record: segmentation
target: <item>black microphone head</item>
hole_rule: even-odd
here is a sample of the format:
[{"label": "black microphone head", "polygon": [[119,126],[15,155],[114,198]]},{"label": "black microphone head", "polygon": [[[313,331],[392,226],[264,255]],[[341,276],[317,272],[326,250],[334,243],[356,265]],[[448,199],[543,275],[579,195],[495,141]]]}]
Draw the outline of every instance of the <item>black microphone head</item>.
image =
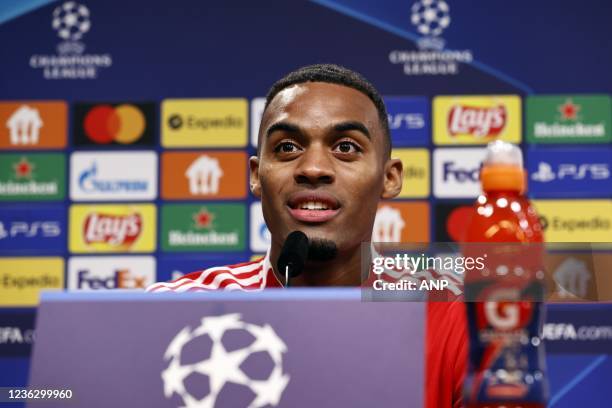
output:
[{"label": "black microphone head", "polygon": [[277,263],[278,272],[284,274],[287,266],[289,266],[289,273],[290,277],[295,277],[301,274],[308,255],[308,247],[309,245],[307,236],[302,231],[293,231],[288,236],[281,250]]}]

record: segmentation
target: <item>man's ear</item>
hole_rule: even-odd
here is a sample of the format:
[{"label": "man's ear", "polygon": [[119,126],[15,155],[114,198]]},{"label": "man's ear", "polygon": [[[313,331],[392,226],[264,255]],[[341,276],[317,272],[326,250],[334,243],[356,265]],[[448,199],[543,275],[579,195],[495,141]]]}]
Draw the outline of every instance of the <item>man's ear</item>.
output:
[{"label": "man's ear", "polygon": [[261,186],[259,176],[259,159],[256,155],[249,158],[250,176],[250,190],[253,195],[258,198],[261,198]]},{"label": "man's ear", "polygon": [[385,163],[384,170],[384,181],[382,195],[381,193],[381,198],[386,199],[390,199],[396,197],[401,191],[403,179],[403,165],[400,159],[390,159]]}]

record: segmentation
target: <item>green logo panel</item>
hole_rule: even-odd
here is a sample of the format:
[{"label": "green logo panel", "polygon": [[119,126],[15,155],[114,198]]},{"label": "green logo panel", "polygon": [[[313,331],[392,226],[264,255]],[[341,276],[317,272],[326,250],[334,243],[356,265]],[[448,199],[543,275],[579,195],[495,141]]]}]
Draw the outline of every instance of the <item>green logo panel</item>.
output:
[{"label": "green logo panel", "polygon": [[65,156],[60,153],[39,154],[35,153],[11,153],[9,154],[0,154],[0,201],[40,201],[63,200],[65,196],[66,172]]},{"label": "green logo panel", "polygon": [[204,252],[241,251],[246,249],[246,208],[244,204],[214,204],[204,203],[202,204],[168,204],[163,206],[161,212],[161,247],[163,251],[174,252]]},{"label": "green logo panel", "polygon": [[557,95],[553,96],[531,96],[526,99],[526,133],[527,141],[531,143],[609,143],[612,139],[611,121],[612,109],[611,99],[609,95]]}]

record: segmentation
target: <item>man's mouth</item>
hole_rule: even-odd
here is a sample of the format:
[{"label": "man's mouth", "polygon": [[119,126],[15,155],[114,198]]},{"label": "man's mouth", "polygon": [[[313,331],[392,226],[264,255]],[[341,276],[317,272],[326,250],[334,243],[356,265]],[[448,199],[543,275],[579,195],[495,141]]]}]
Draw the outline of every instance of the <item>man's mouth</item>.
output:
[{"label": "man's mouth", "polygon": [[340,204],[338,200],[328,193],[320,192],[305,191],[292,194],[287,202],[287,206],[292,217],[298,221],[310,223],[320,223],[328,221],[338,214],[340,210]]}]

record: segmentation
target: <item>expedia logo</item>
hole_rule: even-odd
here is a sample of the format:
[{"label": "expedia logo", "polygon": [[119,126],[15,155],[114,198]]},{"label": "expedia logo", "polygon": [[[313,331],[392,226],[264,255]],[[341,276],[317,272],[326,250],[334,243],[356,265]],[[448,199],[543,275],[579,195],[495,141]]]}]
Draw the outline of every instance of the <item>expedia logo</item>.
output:
[{"label": "expedia logo", "polygon": [[545,231],[552,229],[558,232],[566,231],[572,233],[577,232],[598,231],[606,231],[611,229],[611,222],[608,220],[597,216],[585,219],[577,219],[579,218],[568,219],[556,216],[549,218],[540,216],[540,221]]},{"label": "expedia logo", "polygon": [[450,111],[448,117],[448,128],[451,135],[456,136],[462,134],[470,134],[477,138],[493,137],[499,135],[506,125],[507,115],[506,108],[502,105],[490,108],[484,108],[472,106],[455,105]]},{"label": "expedia logo", "polygon": [[161,140],[163,147],[242,147],[246,145],[248,130],[248,105],[246,99],[167,99],[162,102],[162,119]]},{"label": "expedia logo", "polygon": [[177,130],[184,129],[195,130],[224,129],[241,128],[245,126],[244,120],[241,117],[229,115],[222,117],[202,117],[191,115],[182,116],[178,114],[172,114],[169,118],[167,123],[171,130]]},{"label": "expedia logo", "polygon": [[183,125],[184,122],[181,116],[177,114],[173,114],[168,120],[168,126],[172,129],[176,130],[180,129]]},{"label": "expedia logo", "polygon": [[129,246],[138,238],[142,231],[142,218],[139,214],[135,213],[125,216],[97,213],[93,213],[87,216],[84,225],[84,240],[87,244],[102,243],[106,243],[115,246]]},{"label": "expedia logo", "polygon": [[609,242],[612,231],[612,200],[534,200],[535,209],[541,218],[541,223],[545,233],[545,240],[549,242]]}]

